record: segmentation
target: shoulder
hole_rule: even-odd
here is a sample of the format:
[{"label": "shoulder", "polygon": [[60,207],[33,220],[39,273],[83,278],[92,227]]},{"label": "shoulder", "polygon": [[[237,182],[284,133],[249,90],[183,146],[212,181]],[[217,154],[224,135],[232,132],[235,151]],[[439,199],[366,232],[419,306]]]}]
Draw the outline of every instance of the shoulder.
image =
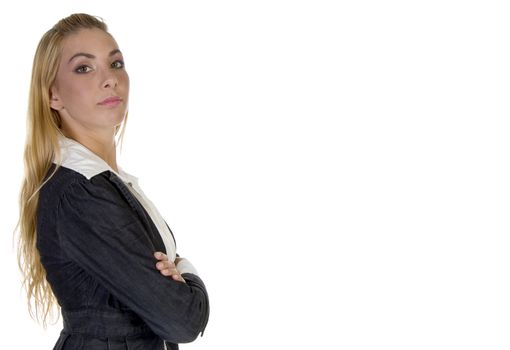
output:
[{"label": "shoulder", "polygon": [[61,166],[57,168],[55,163],[53,163],[45,175],[42,185],[39,192],[39,208],[44,209],[51,206],[56,203],[63,193],[71,186],[76,183],[82,182],[87,179],[81,174],[68,168]]},{"label": "shoulder", "polygon": [[44,183],[40,190],[39,197],[39,205],[40,211],[57,209],[61,204],[64,199],[73,202],[78,206],[93,203],[115,203],[123,207],[127,206],[120,192],[121,180],[114,177],[116,175],[107,170],[94,176],[89,179],[82,174],[72,169],[60,165],[55,171],[56,166],[54,163],[46,174]]},{"label": "shoulder", "polygon": [[[83,213],[83,206],[89,206],[92,202],[97,208],[102,202],[121,203],[123,206],[121,199],[113,188],[114,186],[108,180],[109,176],[108,172],[100,173],[89,179],[80,173],[64,166],[57,167],[54,162],[45,175],[43,183],[38,194],[36,214],[37,228],[39,233],[38,237],[52,235],[58,223],[61,211],[68,211],[71,207]],[[103,213],[106,214],[106,209],[103,209]],[[63,209],[61,204],[65,204]]]},{"label": "shoulder", "polygon": [[105,177],[107,172],[101,173],[90,179],[88,179],[82,174],[72,169],[62,166],[57,167],[54,162],[47,172],[44,178],[43,184],[40,191],[40,199],[51,199],[60,197],[63,193],[70,190],[70,188],[82,185],[90,185],[104,183],[104,181],[98,180]]},{"label": "shoulder", "polygon": [[55,231],[60,238],[63,231],[66,235],[81,230],[90,233],[94,232],[101,234],[132,225],[139,225],[135,212],[122,192],[130,190],[122,187],[121,180],[108,170],[94,176],[89,179],[73,170],[65,167],[59,167],[53,176],[49,178],[41,190],[37,216],[38,224],[41,229],[48,228]]}]

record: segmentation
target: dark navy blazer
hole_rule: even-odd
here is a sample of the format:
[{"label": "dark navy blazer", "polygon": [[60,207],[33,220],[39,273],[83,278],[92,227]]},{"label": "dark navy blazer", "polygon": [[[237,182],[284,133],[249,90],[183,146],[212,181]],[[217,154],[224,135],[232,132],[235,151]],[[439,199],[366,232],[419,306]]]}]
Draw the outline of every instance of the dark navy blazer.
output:
[{"label": "dark navy blazer", "polygon": [[[194,341],[205,330],[209,316],[209,300],[205,286],[200,277],[192,273],[183,273],[184,283],[162,275],[156,268],[155,250],[166,252],[164,243],[148,213],[119,177],[112,171],[104,171],[88,179],[78,172],[61,165],[41,190],[37,212],[37,245],[48,281],[61,307],[64,328],[53,350],[154,350],[173,349],[179,349],[177,344]],[[46,176],[53,171],[55,163]]]}]

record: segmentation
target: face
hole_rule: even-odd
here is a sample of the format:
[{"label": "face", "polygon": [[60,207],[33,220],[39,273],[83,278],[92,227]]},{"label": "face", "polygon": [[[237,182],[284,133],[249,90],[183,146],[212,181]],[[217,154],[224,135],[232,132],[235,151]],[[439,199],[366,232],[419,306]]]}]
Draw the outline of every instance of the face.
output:
[{"label": "face", "polygon": [[[122,54],[112,36],[99,29],[82,29],[64,38],[60,62],[57,74],[56,80],[51,89],[51,108],[58,111],[62,121],[63,129],[75,133],[85,130],[92,131],[111,131],[122,122],[127,112],[129,92],[129,78],[124,66]],[[116,97],[121,101],[109,103],[103,103],[104,99]]]}]

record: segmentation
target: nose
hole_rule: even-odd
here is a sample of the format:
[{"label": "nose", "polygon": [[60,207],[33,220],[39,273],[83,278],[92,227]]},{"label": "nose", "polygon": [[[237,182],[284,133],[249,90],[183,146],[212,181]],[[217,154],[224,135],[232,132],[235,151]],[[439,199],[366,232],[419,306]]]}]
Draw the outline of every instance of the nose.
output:
[{"label": "nose", "polygon": [[117,87],[118,83],[118,80],[115,74],[111,71],[107,71],[105,74],[105,76],[102,84],[103,88],[113,88]]}]

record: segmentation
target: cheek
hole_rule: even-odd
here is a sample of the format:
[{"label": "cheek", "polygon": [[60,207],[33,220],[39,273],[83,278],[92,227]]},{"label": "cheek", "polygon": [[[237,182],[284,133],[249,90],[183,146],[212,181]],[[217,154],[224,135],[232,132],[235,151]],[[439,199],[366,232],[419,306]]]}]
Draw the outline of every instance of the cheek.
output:
[{"label": "cheek", "polygon": [[78,81],[74,80],[76,81],[71,81],[66,84],[65,95],[65,99],[70,103],[77,105],[88,105],[94,98],[91,93],[93,91],[91,83],[86,80],[82,80]]},{"label": "cheek", "polygon": [[120,75],[118,79],[119,79],[119,83],[121,83],[121,84],[126,90],[127,92],[129,89],[129,83],[130,83],[129,79],[129,75],[124,70],[123,74]]}]

